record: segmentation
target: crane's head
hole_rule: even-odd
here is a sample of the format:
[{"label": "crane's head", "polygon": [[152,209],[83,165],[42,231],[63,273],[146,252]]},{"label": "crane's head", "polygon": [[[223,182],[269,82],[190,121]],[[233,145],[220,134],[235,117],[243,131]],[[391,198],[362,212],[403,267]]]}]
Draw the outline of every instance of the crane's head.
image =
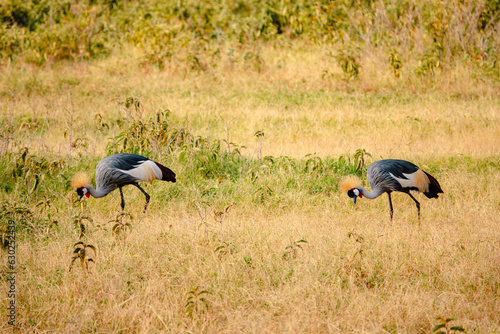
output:
[{"label": "crane's head", "polygon": [[90,192],[88,191],[87,187],[90,183],[90,181],[88,177],[84,174],[80,173],[81,174],[76,174],[73,178],[71,183],[72,187],[76,188],[77,193],[79,197],[79,200],[81,200],[83,196],[89,197],[90,196]]},{"label": "crane's head", "polygon": [[356,204],[356,201],[357,197],[363,198],[361,197],[363,196],[361,192],[361,191],[357,188],[361,186],[361,182],[357,176],[353,175],[349,175],[342,178],[342,179],[339,184],[340,189],[343,191],[347,192],[348,196],[353,199],[353,203]]},{"label": "crane's head", "polygon": [[357,188],[353,188],[347,192],[349,197],[353,198],[353,203],[356,204],[356,201],[357,197],[363,198],[361,197],[363,196],[362,194]]},{"label": "crane's head", "polygon": [[81,200],[83,196],[86,196],[88,198],[90,197],[90,193],[87,188],[83,187],[79,187],[81,188],[77,188],[77,190],[76,190],[79,197],[78,200]]}]

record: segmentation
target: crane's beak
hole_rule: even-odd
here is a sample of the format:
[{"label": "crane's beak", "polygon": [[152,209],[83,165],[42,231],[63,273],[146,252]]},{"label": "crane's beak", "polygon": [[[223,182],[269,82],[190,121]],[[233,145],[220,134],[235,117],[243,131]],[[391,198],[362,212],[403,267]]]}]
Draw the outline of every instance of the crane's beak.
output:
[{"label": "crane's beak", "polygon": [[353,198],[353,204],[355,205],[356,204],[356,200],[358,196],[354,195]]}]

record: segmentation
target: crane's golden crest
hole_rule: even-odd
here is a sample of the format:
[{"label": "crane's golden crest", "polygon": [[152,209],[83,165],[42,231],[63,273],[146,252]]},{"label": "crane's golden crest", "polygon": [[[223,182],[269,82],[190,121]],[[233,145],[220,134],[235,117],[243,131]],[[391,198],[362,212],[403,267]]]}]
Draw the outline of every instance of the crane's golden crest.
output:
[{"label": "crane's golden crest", "polygon": [[353,175],[347,175],[341,179],[339,183],[339,187],[342,191],[346,192],[354,188],[356,188],[362,185],[361,181],[360,180],[357,176]]},{"label": "crane's golden crest", "polygon": [[90,180],[86,174],[82,173],[77,173],[73,178],[71,182],[71,186],[78,189],[79,188],[87,186],[89,183],[90,185]]}]

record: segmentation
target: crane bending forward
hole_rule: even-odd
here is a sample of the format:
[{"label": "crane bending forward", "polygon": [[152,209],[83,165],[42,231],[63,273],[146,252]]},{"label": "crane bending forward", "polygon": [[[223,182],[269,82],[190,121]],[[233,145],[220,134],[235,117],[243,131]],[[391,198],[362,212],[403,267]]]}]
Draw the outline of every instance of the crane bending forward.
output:
[{"label": "crane bending forward", "polygon": [[98,164],[95,171],[96,189],[90,184],[90,181],[86,175],[80,174],[75,176],[72,181],[72,186],[76,189],[80,201],[83,196],[90,197],[90,195],[96,198],[100,198],[105,196],[117,188],[120,190],[121,200],[121,207],[124,211],[125,204],[122,187],[126,185],[134,185],[146,196],[146,202],[144,208],[145,213],[151,196],[145,192],[138,184],[140,182],[149,182],[155,180],[161,180],[165,181],[176,182],[176,176],[174,172],[168,168],[158,163],[140,155],[127,153],[118,153],[107,157],[101,160]]},{"label": "crane bending forward", "polygon": [[435,178],[412,163],[404,160],[388,159],[377,161],[370,165],[367,171],[367,179],[371,188],[370,192],[361,186],[361,182],[356,177],[350,176],[346,177],[340,184],[342,190],[347,192],[348,196],[352,198],[355,205],[357,197],[365,197],[371,199],[377,198],[384,192],[388,194],[391,222],[393,217],[393,209],[391,197],[391,192],[402,192],[407,194],[415,201],[418,212],[418,219],[420,224],[420,203],[411,195],[410,190],[421,192],[428,198],[438,198],[438,194],[443,192],[439,183]]}]

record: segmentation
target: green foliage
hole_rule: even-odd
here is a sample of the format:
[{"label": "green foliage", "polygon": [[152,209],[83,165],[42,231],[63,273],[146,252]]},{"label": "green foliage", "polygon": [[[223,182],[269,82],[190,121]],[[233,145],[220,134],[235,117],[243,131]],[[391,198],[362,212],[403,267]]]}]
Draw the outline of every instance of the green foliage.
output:
[{"label": "green foliage", "polygon": [[359,62],[358,57],[352,50],[345,51],[341,50],[335,57],[345,76],[346,81],[351,81],[349,80],[359,77],[359,70],[361,66]]},{"label": "green foliage", "polygon": [[91,217],[84,214],[82,209],[82,212],[81,212],[77,214],[72,217],[73,224],[73,228],[79,231],[79,239],[81,239],[87,236],[88,227],[87,223],[93,224],[93,220]]},{"label": "green foliage", "polygon": [[418,67],[415,69],[415,73],[419,76],[424,77],[432,76],[438,68],[440,68],[441,64],[439,55],[434,51],[436,50],[432,50],[426,53],[420,58]]},{"label": "green foliage", "polygon": [[60,158],[53,158],[49,156],[40,154],[29,154],[29,150],[24,147],[15,153],[7,152],[0,157],[0,166],[2,166],[0,173],[0,193],[10,194],[14,193],[25,196],[29,199],[45,198],[54,188],[54,182],[58,185],[64,185],[62,192],[69,186],[66,161]]},{"label": "green foliage", "polygon": [[132,225],[131,223],[133,219],[133,216],[127,213],[119,213],[121,214],[117,215],[115,219],[110,221],[110,223],[114,223],[112,228],[113,234],[114,232],[117,237],[121,237],[123,241],[125,241],[126,233],[131,231],[132,229]]},{"label": "green foliage", "polygon": [[446,334],[460,332],[466,332],[464,328],[460,326],[449,326],[451,321],[455,320],[455,318],[447,318],[439,317],[436,319],[440,322],[433,328],[433,332],[437,334]]},{"label": "green foliage", "polygon": [[[462,59],[464,54],[475,55],[485,51],[491,59],[498,57],[498,26],[500,6],[496,0],[446,1],[385,1],[381,2],[344,0],[312,2],[308,1],[274,0],[216,1],[202,2],[187,0],[179,2],[154,0],[130,2],[102,1],[81,2],[74,0],[24,1],[5,1],[0,10],[0,61],[23,61],[40,65],[53,61],[98,59],[125,45],[132,45],[143,51],[143,61],[161,68],[170,67],[177,68],[180,63],[190,70],[205,71],[227,63],[234,64],[239,63],[258,71],[263,69],[266,62],[260,50],[262,44],[296,40],[322,45],[326,44],[338,49],[347,44],[360,52],[341,50],[336,58],[347,80],[358,77],[360,68],[360,54],[378,48],[387,52],[397,46],[410,58],[422,61],[415,72],[424,76],[430,75],[443,63]],[[400,75],[402,56],[392,51],[389,62],[396,77]]]},{"label": "green foliage", "polygon": [[170,114],[170,110],[158,110],[155,115],[146,121],[141,120],[142,104],[138,99],[133,97],[129,97],[121,104],[129,115],[125,125],[125,129],[119,133],[116,137],[111,138],[107,146],[108,154],[113,154],[119,152],[126,152],[144,155],[151,156],[160,151],[167,153],[173,152],[174,148],[185,144],[185,142],[190,140],[191,135],[185,129],[171,129],[168,118]]},{"label": "green foliage", "polygon": [[301,243],[306,243],[308,242],[304,239],[299,239],[301,240],[291,242],[290,244],[285,247],[285,251],[282,257],[285,260],[295,259],[297,255],[298,249],[303,250]]},{"label": "green foliage", "polygon": [[[91,262],[95,263],[94,259],[97,255],[97,251],[96,246],[80,241],[75,243],[73,247],[74,248],[72,257],[69,269],[70,272],[76,259],[79,259],[82,269],[85,269],[88,274],[89,270],[89,263]],[[90,249],[93,252],[89,252]]]},{"label": "green foliage", "polygon": [[9,1],[0,9],[0,21],[4,33],[0,39],[0,50],[2,58],[13,58],[22,56],[25,61],[41,65],[48,61],[71,60],[92,59],[106,54],[110,51],[106,46],[109,31],[107,23],[109,19],[109,13],[104,6],[94,5],[84,5],[70,0],[41,2],[33,1]]},{"label": "green foliage", "polygon": [[363,171],[363,173],[366,169],[367,163],[367,159],[372,157],[370,153],[369,153],[364,149],[358,149],[355,151],[354,158],[354,162],[358,171]]},{"label": "green foliage", "polygon": [[199,313],[203,312],[203,310],[209,310],[209,304],[208,300],[206,296],[211,293],[207,290],[201,290],[199,286],[191,288],[186,294],[187,298],[185,305],[185,309],[188,316],[192,318],[194,313],[198,312]]},{"label": "green foliage", "polygon": [[397,51],[393,48],[392,47],[390,54],[388,58],[388,61],[390,65],[393,70],[393,73],[396,78],[399,78],[401,74],[401,70],[403,66],[402,60],[401,59]]},{"label": "green foliage", "polygon": [[223,241],[222,244],[215,249],[215,253],[217,253],[218,258],[221,259],[226,256],[230,254],[233,254],[237,249],[236,245],[235,244],[230,242],[230,243]]},{"label": "green foliage", "polygon": [[20,232],[20,235],[29,237],[42,236],[46,235],[47,233],[58,229],[59,222],[55,218],[57,214],[57,207],[53,205],[51,199],[47,199],[39,202],[32,206],[20,203],[14,198],[10,198],[10,201],[0,201],[0,230],[8,225],[8,221],[10,220],[14,221],[16,228],[16,232]]}]

